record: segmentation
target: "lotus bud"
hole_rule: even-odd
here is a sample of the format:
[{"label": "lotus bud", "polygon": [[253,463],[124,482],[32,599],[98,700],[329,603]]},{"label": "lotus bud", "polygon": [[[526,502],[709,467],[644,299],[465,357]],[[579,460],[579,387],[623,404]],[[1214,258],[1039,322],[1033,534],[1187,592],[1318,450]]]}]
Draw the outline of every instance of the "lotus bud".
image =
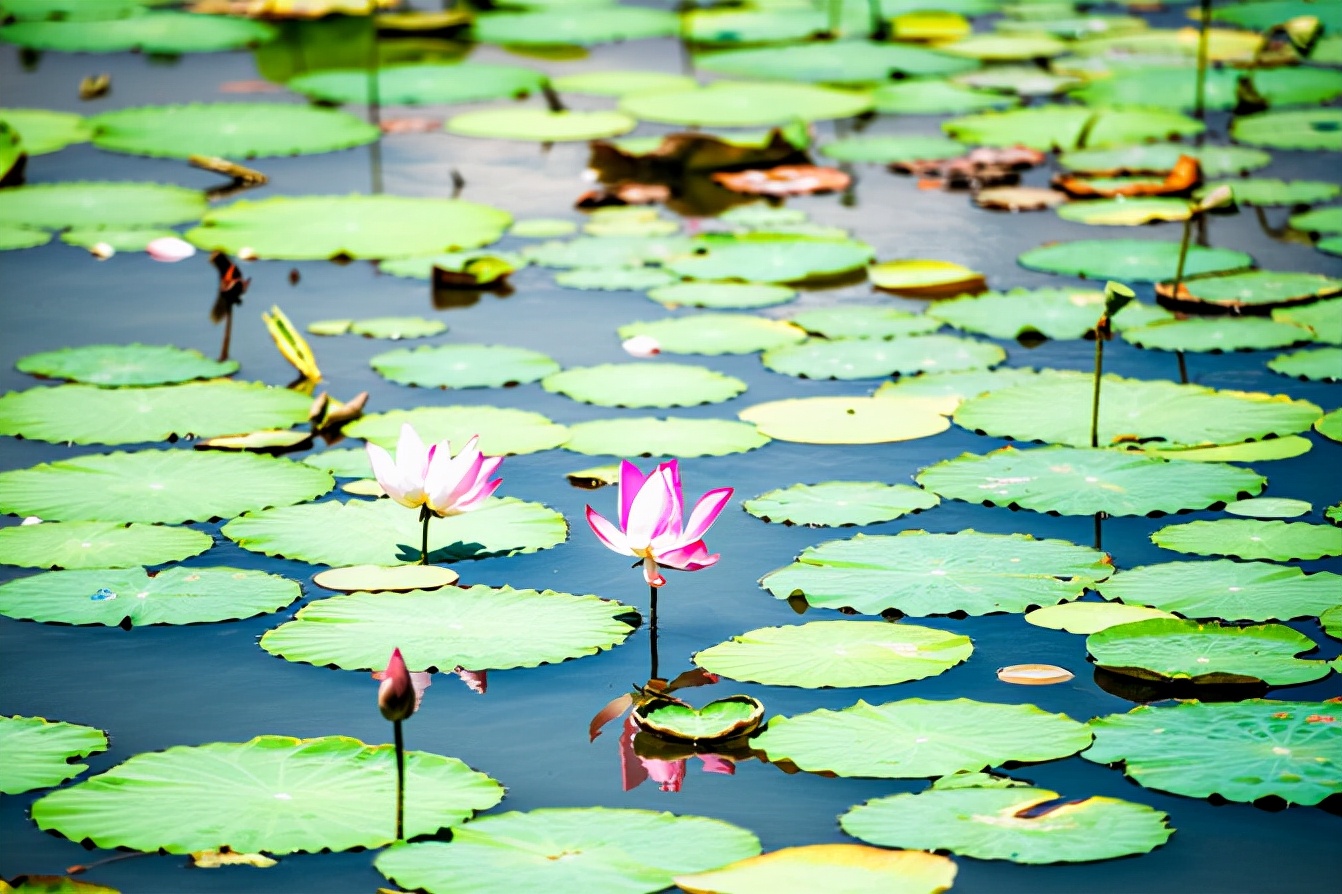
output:
[{"label": "lotus bud", "polygon": [[149,257],[156,261],[167,263],[174,263],[191,257],[196,254],[196,248],[188,242],[176,237],[165,237],[152,240],[146,245],[146,251]]},{"label": "lotus bud", "polygon": [[1205,195],[1197,204],[1197,210],[1203,212],[1218,208],[1233,205],[1235,200],[1232,188],[1228,185],[1220,185]]},{"label": "lotus bud", "polygon": [[650,357],[661,353],[660,343],[655,338],[645,335],[638,335],[621,342],[621,347],[629,354],[636,357]]},{"label": "lotus bud", "polygon": [[411,716],[416,708],[416,696],[411,676],[398,648],[395,648],[384,673],[384,677],[379,687],[378,698],[379,709],[384,718],[394,722],[401,721]]},{"label": "lotus bud", "polygon": [[1107,281],[1105,288],[1105,317],[1110,319],[1131,301],[1135,299],[1135,293],[1127,286],[1114,281]]}]

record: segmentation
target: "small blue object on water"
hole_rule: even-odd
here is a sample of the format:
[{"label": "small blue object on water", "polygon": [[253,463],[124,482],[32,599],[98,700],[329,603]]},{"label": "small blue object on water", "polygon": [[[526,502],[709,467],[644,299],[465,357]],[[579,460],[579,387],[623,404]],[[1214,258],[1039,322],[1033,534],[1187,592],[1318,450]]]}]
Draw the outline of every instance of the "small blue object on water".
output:
[{"label": "small blue object on water", "polygon": [[107,588],[101,588],[89,597],[93,601],[108,601],[116,598],[116,593]]}]

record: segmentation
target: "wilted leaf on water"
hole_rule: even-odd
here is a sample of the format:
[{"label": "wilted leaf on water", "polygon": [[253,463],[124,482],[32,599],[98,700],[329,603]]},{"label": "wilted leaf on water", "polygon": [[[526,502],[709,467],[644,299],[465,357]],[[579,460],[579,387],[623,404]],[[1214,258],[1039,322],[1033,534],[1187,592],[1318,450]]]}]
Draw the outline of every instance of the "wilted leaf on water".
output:
[{"label": "wilted leaf on water", "polygon": [[977,205],[990,209],[1020,212],[1044,210],[1058,206],[1068,201],[1068,195],[1049,188],[1006,186],[982,189],[975,193],[974,200]]},{"label": "wilted leaf on water", "polygon": [[1022,171],[1042,163],[1047,156],[1038,150],[1017,146],[1003,148],[979,147],[972,149],[962,156],[929,160],[894,161],[889,164],[892,171],[918,176],[920,188],[975,189],[999,185],[1012,185],[1018,183]]},{"label": "wilted leaf on water", "polygon": [[675,741],[706,744],[750,734],[758,727],[764,717],[764,705],[750,696],[737,695],[713,701],[701,708],[671,703],[652,701],[634,707],[632,718],[640,728],[657,736]]},{"label": "wilted leaf on water", "polygon": [[783,165],[761,170],[753,169],[730,172],[714,172],[710,178],[733,192],[755,195],[776,196],[793,196],[842,191],[850,185],[851,177],[838,169],[803,165]]},{"label": "wilted leaf on water", "polygon": [[218,850],[200,851],[191,853],[191,865],[197,868],[208,869],[242,865],[257,868],[268,868],[277,864],[276,860],[259,853],[240,853],[226,847]]},{"label": "wilted leaf on water", "polygon": [[719,870],[678,876],[674,880],[676,885],[690,894],[800,894],[822,890],[832,894],[861,894],[877,891],[887,894],[935,894],[949,889],[956,873],[956,865],[946,857],[914,851],[896,851],[850,844],[818,844],[785,848],[734,863]]},{"label": "wilted leaf on water", "polygon": [[[121,890],[65,876],[26,874],[12,878],[9,883],[0,878],[0,891],[4,894],[121,894]],[[77,871],[83,867],[70,867],[69,871]]]},{"label": "wilted leaf on water", "polygon": [[598,172],[603,183],[673,181],[687,173],[739,167],[763,167],[776,164],[807,161],[804,151],[807,144],[804,128],[798,133],[791,126],[745,135],[717,135],[692,131],[667,134],[645,142],[634,138],[614,141],[596,140],[592,142],[589,166]]},{"label": "wilted leaf on water", "polygon": [[0,793],[14,795],[35,789],[55,786],[87,770],[87,765],[78,763],[73,760],[106,750],[108,743],[107,735],[99,729],[64,722],[50,721],[40,717],[0,716],[0,742],[7,757],[0,769]]}]

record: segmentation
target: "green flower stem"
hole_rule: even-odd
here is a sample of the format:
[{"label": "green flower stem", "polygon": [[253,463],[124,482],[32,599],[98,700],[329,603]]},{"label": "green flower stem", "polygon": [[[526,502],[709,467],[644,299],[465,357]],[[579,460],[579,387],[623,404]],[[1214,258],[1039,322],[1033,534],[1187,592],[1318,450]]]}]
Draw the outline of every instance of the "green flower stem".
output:
[{"label": "green flower stem", "polygon": [[650,623],[649,627],[650,643],[650,679],[658,679],[658,649],[657,606],[658,588],[654,586],[650,588]]},{"label": "green flower stem", "polygon": [[1097,327],[1095,343],[1094,378],[1090,435],[1090,445],[1093,449],[1098,447],[1098,428],[1101,382],[1103,350],[1104,337]]},{"label": "green flower stem", "polygon": [[426,505],[421,507],[420,517],[422,524],[421,554],[419,562],[420,565],[427,565],[429,549],[428,545],[429,537],[429,522],[433,515]]},{"label": "green flower stem", "polygon": [[403,826],[404,804],[404,750],[402,724],[400,720],[393,721],[397,776],[396,803],[395,838],[399,841],[404,840]]},{"label": "green flower stem", "polygon": [[[1179,298],[1179,291],[1182,286],[1184,275],[1187,254],[1191,239],[1192,229],[1194,219],[1202,217],[1200,212],[1194,212],[1189,218],[1185,219],[1177,265],[1171,293],[1172,299],[1177,302]],[[1177,351],[1177,356],[1181,379],[1181,383],[1187,384],[1188,380],[1186,362],[1183,351]]]}]

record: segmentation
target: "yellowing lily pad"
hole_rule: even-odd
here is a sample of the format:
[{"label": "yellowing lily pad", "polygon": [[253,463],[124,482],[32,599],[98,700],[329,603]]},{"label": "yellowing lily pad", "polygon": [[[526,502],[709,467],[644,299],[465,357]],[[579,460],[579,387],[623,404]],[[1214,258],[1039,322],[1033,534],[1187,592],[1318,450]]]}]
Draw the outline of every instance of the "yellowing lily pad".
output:
[{"label": "yellowing lily pad", "polygon": [[803,443],[839,444],[869,444],[911,440],[935,435],[950,427],[939,403],[915,398],[906,399],[858,397],[814,397],[781,400],[751,406],[737,414],[741,419],[754,425],[761,434],[781,440]]},{"label": "yellowing lily pad", "polygon": [[942,297],[961,294],[972,294],[985,290],[986,284],[983,274],[953,262],[938,260],[898,260],[879,263],[868,268],[868,275],[872,283],[878,288],[911,297]]},{"label": "yellowing lily pad", "polygon": [[642,362],[572,368],[546,376],[541,381],[543,389],[584,402],[598,405],[641,408],[691,406],[728,400],[746,391],[746,384],[740,380],[703,367],[659,362]]},{"label": "yellowing lily pad", "polygon": [[1175,618],[1171,613],[1146,606],[1120,603],[1081,601],[1043,607],[1026,613],[1023,619],[1036,626],[1079,634],[1090,634],[1117,625],[1155,618]]},{"label": "yellowing lily pad", "polygon": [[413,590],[433,590],[452,585],[459,579],[458,573],[451,569],[435,565],[410,564],[393,566],[364,565],[330,568],[313,576],[313,583],[322,588],[342,592],[403,592]]},{"label": "yellowing lily pad", "polygon": [[89,768],[85,764],[76,763],[75,759],[106,750],[108,742],[105,732],[87,726],[48,720],[40,717],[0,716],[0,742],[8,758],[0,769],[0,792],[11,796],[35,789],[56,786]]},{"label": "yellowing lily pad", "polygon": [[844,380],[920,374],[930,372],[949,372],[991,367],[1005,360],[1006,352],[995,344],[952,336],[931,334],[885,340],[872,338],[813,339],[797,344],[783,346],[764,352],[762,359],[765,367],[775,372],[813,379],[839,379]]},{"label": "yellowing lily pad", "polygon": [[946,857],[912,851],[895,851],[850,844],[820,844],[786,848],[734,863],[721,869],[676,877],[675,884],[689,894],[769,894],[823,890],[831,894],[861,894],[877,891],[887,894],[935,894],[949,889],[956,873],[956,865]]}]

